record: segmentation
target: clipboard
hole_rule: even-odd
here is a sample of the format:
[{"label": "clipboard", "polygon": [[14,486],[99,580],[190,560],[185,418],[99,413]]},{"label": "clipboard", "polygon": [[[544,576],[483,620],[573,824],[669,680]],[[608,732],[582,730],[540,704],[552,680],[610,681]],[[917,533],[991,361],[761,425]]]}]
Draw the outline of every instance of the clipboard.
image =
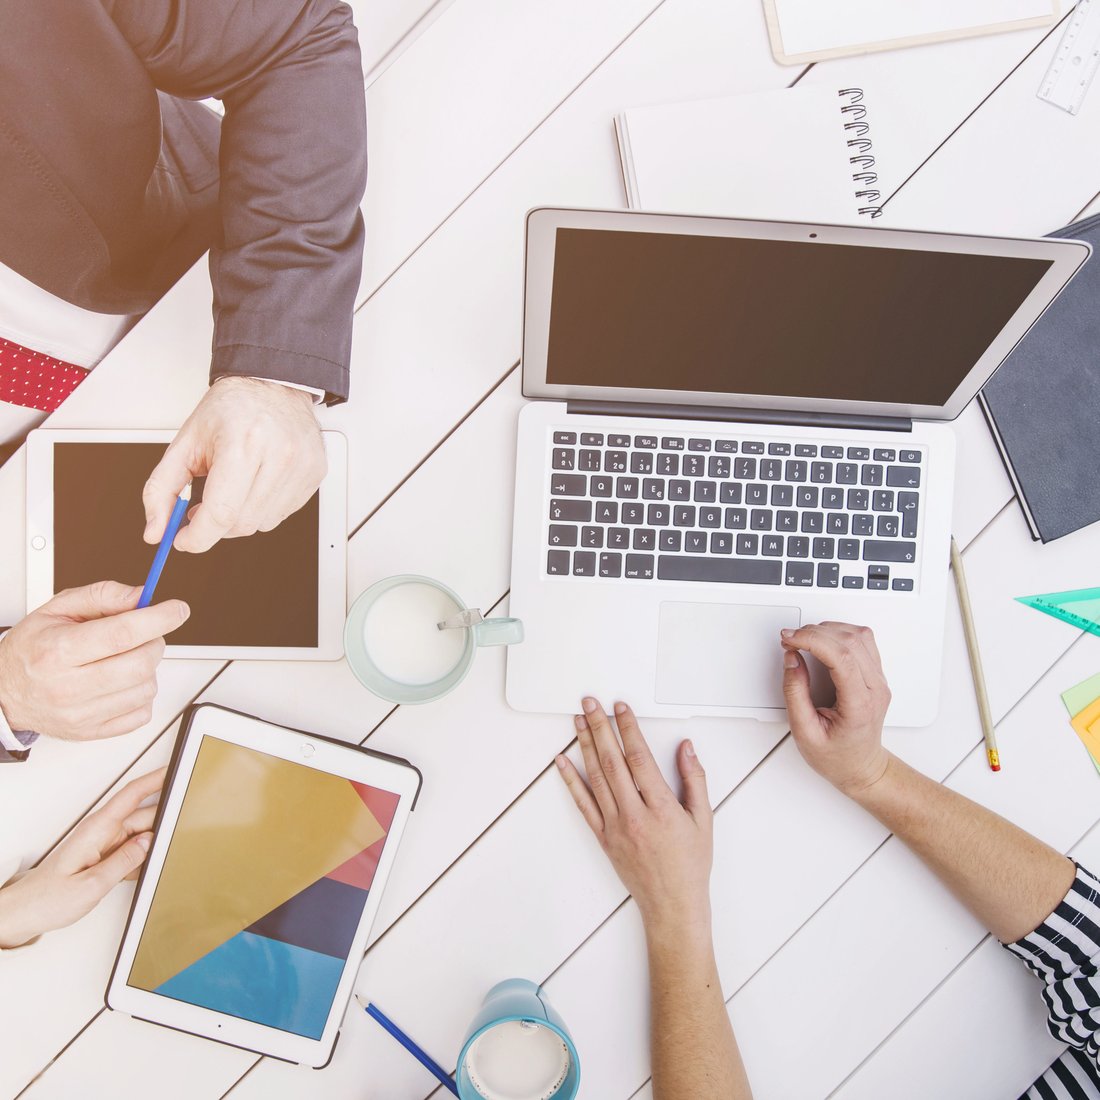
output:
[{"label": "clipboard", "polygon": [[[864,0],[763,0],[767,27],[773,55],[780,64],[791,65],[964,38],[1051,25],[1059,19],[1059,0],[932,0],[928,3],[896,6]],[[987,18],[997,8],[1013,13],[1006,19]],[[811,10],[819,26],[810,26],[806,17]],[[867,19],[870,11],[886,14]],[[967,19],[965,9],[971,9],[972,22]],[[899,16],[897,12],[917,12]],[[820,24],[829,23],[827,32]]]}]

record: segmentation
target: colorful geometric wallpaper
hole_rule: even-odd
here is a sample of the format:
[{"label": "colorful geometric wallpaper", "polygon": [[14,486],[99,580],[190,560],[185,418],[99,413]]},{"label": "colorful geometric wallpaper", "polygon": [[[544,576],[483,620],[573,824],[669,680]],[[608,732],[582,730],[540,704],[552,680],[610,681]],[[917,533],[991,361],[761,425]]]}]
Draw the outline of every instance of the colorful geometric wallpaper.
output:
[{"label": "colorful geometric wallpaper", "polygon": [[398,796],[207,736],[203,740],[127,984],[303,1036],[320,1038],[398,803]]}]

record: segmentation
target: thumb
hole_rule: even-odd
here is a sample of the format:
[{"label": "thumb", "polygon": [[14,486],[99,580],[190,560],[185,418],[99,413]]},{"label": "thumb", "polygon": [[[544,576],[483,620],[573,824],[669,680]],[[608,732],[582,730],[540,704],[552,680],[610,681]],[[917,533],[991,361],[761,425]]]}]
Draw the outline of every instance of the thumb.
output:
[{"label": "thumb", "polygon": [[61,591],[43,606],[43,610],[54,616],[79,621],[84,621],[112,616],[135,608],[142,589],[111,581],[102,581],[85,586]]},{"label": "thumb", "polygon": [[97,902],[112,889],[138,869],[145,859],[152,841],[152,833],[144,832],[129,839],[96,865],[81,873],[80,877],[87,883],[94,894]]},{"label": "thumb", "polygon": [[683,784],[684,800],[685,808],[698,824],[709,823],[713,817],[707,787],[705,771],[695,752],[693,744],[690,740],[686,740],[681,744],[677,757],[677,763]]},{"label": "thumb", "polygon": [[187,452],[184,446],[177,446],[178,439],[170,445],[162,459],[150,474],[143,488],[142,497],[146,520],[143,538],[146,543],[157,544],[163,536],[178,495],[197,473],[186,459]]},{"label": "thumb", "polygon": [[819,716],[811,697],[809,671],[804,659],[798,651],[784,648],[783,653],[783,691],[792,732],[797,735],[800,731],[809,729],[819,722]]}]

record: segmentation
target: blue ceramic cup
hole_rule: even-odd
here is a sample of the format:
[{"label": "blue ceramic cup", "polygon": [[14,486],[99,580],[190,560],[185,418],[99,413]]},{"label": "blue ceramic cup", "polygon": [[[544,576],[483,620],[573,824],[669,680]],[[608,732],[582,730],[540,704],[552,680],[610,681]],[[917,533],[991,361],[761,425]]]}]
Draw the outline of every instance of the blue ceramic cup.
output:
[{"label": "blue ceramic cup", "polygon": [[490,990],[469,1028],[458,1062],[456,1081],[461,1100],[574,1100],[579,1089],[580,1069],[577,1051],[564,1022],[550,1004],[541,986],[523,979],[510,979],[499,983]]}]

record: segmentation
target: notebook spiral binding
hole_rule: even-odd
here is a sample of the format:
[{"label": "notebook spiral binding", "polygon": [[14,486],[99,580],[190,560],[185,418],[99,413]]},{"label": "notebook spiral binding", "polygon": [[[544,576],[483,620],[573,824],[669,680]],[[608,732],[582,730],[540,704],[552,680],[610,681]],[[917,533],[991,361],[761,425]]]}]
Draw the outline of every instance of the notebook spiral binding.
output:
[{"label": "notebook spiral binding", "polygon": [[875,160],[870,133],[871,127],[867,119],[867,106],[863,103],[864,93],[863,88],[847,88],[839,91],[838,95],[845,101],[840,108],[844,120],[843,126],[847,136],[846,143],[849,150],[849,163],[856,169],[852,174],[852,180],[857,186],[854,195],[859,202],[858,213],[873,220],[882,215],[881,191],[873,185],[878,184],[878,174],[875,170]]}]

